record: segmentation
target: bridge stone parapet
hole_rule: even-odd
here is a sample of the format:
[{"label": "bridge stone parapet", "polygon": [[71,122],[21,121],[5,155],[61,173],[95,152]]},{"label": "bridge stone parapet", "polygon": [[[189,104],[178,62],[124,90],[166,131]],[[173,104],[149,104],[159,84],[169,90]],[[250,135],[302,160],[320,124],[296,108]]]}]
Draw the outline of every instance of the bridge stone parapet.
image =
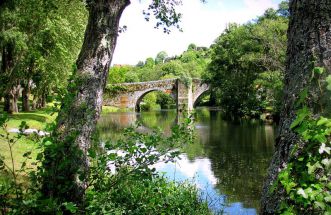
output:
[{"label": "bridge stone parapet", "polygon": [[121,108],[130,108],[139,111],[139,105],[145,95],[153,91],[161,91],[165,93],[170,95],[176,102],[178,111],[188,110],[192,110],[193,106],[201,95],[209,89],[208,85],[203,83],[200,79],[192,79],[192,83],[185,83],[179,79],[167,79],[165,80],[161,80],[145,82],[126,83],[116,84],[109,86],[112,90],[104,101],[104,105],[114,106]]}]

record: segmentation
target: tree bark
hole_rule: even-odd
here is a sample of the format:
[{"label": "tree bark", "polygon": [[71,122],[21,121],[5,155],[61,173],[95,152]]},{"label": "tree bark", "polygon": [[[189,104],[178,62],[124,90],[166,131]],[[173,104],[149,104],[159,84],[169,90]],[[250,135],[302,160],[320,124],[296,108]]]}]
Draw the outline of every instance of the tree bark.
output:
[{"label": "tree bark", "polygon": [[[285,75],[284,104],[281,112],[279,129],[276,141],[275,152],[269,169],[268,176],[263,189],[261,210],[262,214],[275,214],[279,208],[281,200],[285,198],[286,191],[279,189],[271,193],[270,188],[276,180],[279,172],[287,166],[290,152],[294,144],[300,144],[303,148],[306,144],[290,129],[290,125],[296,117],[296,109],[295,104],[298,99],[301,92],[306,89],[308,90],[307,105],[314,114],[319,115],[327,115],[330,110],[327,96],[325,92],[325,77],[331,73],[331,0],[290,0],[290,19],[288,33],[288,38],[287,59]],[[314,67],[323,67],[327,70],[321,76],[313,72]]]},{"label": "tree bark", "polygon": [[17,86],[12,86],[12,87],[9,92],[6,98],[7,100],[5,106],[6,111],[11,114],[20,112],[19,111],[18,106],[18,101],[20,89],[20,85],[15,85]]},{"label": "tree bark", "polygon": [[37,95],[33,95],[32,106],[31,105],[32,110],[38,109],[37,108],[38,96]]},{"label": "tree bark", "polygon": [[5,94],[4,99],[4,110],[3,108],[4,112],[9,112],[10,104],[10,98],[9,94]]},{"label": "tree bark", "polygon": [[22,111],[24,111],[29,112],[30,110],[30,103],[29,98],[31,93],[30,84],[31,83],[29,79],[25,85],[24,87],[23,85],[22,96]]},{"label": "tree bark", "polygon": [[[77,70],[74,75],[73,80],[69,85],[69,92],[62,106],[57,119],[57,126],[52,136],[56,144],[63,146],[58,152],[52,152],[46,149],[44,166],[47,171],[43,188],[44,193],[50,197],[59,197],[81,204],[83,203],[85,189],[88,187],[88,180],[89,162],[87,154],[90,147],[94,130],[101,111],[103,91],[106,83],[109,68],[115,47],[118,34],[119,22],[123,10],[130,4],[130,0],[89,0],[87,4],[89,15],[88,23],[85,34],[84,42],[76,64]],[[60,169],[59,164],[64,164],[65,160],[68,166],[63,165]],[[77,155],[77,148],[81,151]],[[72,183],[68,185],[70,180]]]},{"label": "tree bark", "polygon": [[45,108],[46,106],[46,98],[47,96],[44,90],[41,96],[41,101],[40,106],[41,108]]}]

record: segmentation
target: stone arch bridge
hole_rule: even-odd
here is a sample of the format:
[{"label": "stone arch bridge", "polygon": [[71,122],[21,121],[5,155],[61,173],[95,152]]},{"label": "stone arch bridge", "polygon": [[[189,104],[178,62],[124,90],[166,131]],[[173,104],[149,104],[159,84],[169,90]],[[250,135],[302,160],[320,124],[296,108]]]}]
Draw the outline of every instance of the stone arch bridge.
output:
[{"label": "stone arch bridge", "polygon": [[180,79],[168,79],[164,80],[161,80],[145,82],[125,83],[111,85],[107,86],[105,93],[109,95],[104,99],[104,105],[113,106],[121,108],[130,108],[139,111],[139,105],[145,95],[153,91],[161,91],[165,93],[170,95],[176,102],[178,111],[181,112],[184,110],[192,110],[196,103],[199,97],[205,92],[209,90],[209,85],[203,82],[199,79],[190,79],[187,81],[183,81]]}]

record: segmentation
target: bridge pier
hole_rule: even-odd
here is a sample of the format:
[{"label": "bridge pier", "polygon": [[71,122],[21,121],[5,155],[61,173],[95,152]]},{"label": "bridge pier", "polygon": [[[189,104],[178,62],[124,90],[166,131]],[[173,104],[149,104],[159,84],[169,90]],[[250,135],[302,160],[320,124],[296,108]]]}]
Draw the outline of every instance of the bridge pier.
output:
[{"label": "bridge pier", "polygon": [[181,113],[185,111],[189,111],[193,110],[193,95],[192,86],[192,82],[189,82],[185,83],[179,79],[177,81],[177,110],[180,114]]}]

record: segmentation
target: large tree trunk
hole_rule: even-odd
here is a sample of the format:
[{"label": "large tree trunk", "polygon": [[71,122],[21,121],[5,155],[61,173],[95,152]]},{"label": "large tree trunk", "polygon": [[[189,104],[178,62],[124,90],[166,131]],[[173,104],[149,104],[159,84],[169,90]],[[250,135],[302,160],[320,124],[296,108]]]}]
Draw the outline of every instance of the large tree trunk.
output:
[{"label": "large tree trunk", "polygon": [[10,98],[9,94],[5,94],[4,99],[4,110],[3,108],[4,112],[9,112],[10,106]]},{"label": "large tree trunk", "polygon": [[[298,99],[300,94],[305,88],[309,92],[307,100],[308,106],[313,113],[318,114],[325,114],[330,109],[326,99],[328,95],[325,92],[325,77],[331,73],[331,0],[290,0],[290,20],[288,34],[287,62],[285,76],[285,95],[283,107],[281,114],[278,136],[276,140],[276,147],[272,162],[269,168],[268,176],[263,189],[262,206],[262,214],[275,214],[280,205],[280,201],[285,197],[286,193],[284,190],[277,190],[271,193],[270,188],[275,181],[280,171],[287,165],[289,158],[289,154],[294,144],[300,144],[304,147],[304,142],[290,129],[290,125],[296,117],[296,110],[295,103]],[[314,67],[324,67],[326,70],[323,75],[313,74]],[[320,88],[319,80],[322,83]]]},{"label": "large tree trunk", "polygon": [[46,106],[46,98],[47,96],[44,89],[38,101],[38,108],[45,108]]},{"label": "large tree trunk", "polygon": [[38,96],[37,95],[33,95],[33,98],[31,108],[33,110],[37,109]]},{"label": "large tree trunk", "polygon": [[23,86],[22,95],[22,111],[24,111],[29,112],[30,110],[30,103],[29,99],[31,92],[31,91],[30,87],[31,83],[29,79],[26,84]]},{"label": "large tree trunk", "polygon": [[17,113],[19,112],[18,105],[18,101],[20,89],[20,85],[15,85],[17,86],[13,86],[9,92],[6,98],[7,100],[5,106],[6,111],[11,114],[13,113]]},{"label": "large tree trunk", "polygon": [[[55,153],[47,149],[45,155],[46,159],[44,165],[47,171],[43,188],[44,193],[48,196],[65,198],[68,201],[73,201],[81,205],[84,198],[84,192],[88,185],[87,179],[89,168],[89,163],[87,154],[90,147],[94,130],[101,111],[103,91],[106,83],[109,68],[112,58],[118,34],[119,22],[123,10],[130,4],[129,0],[91,0],[86,2],[89,12],[89,17],[83,45],[77,61],[77,71],[75,72],[73,81],[69,85],[69,92],[61,108],[57,121],[57,127],[52,135],[54,139],[60,148]],[[77,152],[78,148],[82,152]]]}]

